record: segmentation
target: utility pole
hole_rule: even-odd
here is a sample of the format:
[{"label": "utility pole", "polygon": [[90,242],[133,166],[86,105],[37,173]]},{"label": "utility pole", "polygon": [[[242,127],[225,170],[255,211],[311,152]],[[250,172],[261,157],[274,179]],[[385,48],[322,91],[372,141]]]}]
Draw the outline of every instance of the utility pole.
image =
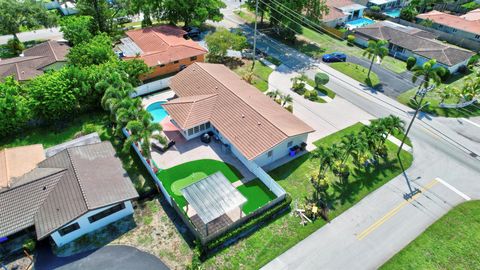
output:
[{"label": "utility pole", "polygon": [[427,102],[424,104],[422,104],[423,100],[427,93],[435,88],[435,85],[428,86],[430,87],[420,89],[416,94],[421,96],[420,102],[419,102],[412,119],[410,122],[405,134],[399,147],[397,154],[397,156],[399,156],[405,141],[412,126],[414,121],[416,118],[419,111],[430,104],[431,103]]},{"label": "utility pole", "polygon": [[256,51],[257,33],[257,26],[258,12],[258,8],[259,2],[260,1],[256,0],[255,9],[255,16],[254,29],[254,33],[253,50],[253,61],[252,65],[251,70],[253,70],[255,65],[256,59]]}]

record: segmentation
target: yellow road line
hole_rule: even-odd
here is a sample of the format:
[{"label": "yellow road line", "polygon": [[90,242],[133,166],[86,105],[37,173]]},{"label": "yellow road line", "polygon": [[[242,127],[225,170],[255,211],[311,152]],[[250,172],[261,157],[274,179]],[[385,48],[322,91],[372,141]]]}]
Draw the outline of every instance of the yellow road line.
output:
[{"label": "yellow road line", "polygon": [[439,182],[435,179],[434,179],[422,188],[419,193],[418,193],[406,200],[402,202],[398,205],[385,214],[385,215],[370,226],[358,235],[357,236],[357,240],[361,240],[367,236],[372,232],[379,227],[397,213],[406,205],[412,202],[421,195],[427,190],[431,188],[436,184]]}]

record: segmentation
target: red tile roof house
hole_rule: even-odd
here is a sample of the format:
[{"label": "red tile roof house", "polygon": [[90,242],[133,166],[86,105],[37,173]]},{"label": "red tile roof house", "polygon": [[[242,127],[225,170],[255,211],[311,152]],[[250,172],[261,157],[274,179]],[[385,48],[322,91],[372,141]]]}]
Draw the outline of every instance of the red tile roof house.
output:
[{"label": "red tile roof house", "polygon": [[51,69],[57,69],[66,64],[66,56],[70,48],[66,42],[56,41],[47,41],[24,50],[23,56],[0,60],[0,80],[8,76],[12,76],[19,81],[27,81],[35,77],[44,73],[44,71]]},{"label": "red tile roof house", "polygon": [[461,16],[457,16],[434,10],[423,14],[417,15],[417,19],[421,21],[426,20],[431,20],[433,23],[432,28],[437,30],[456,35],[459,39],[464,38],[475,41],[480,42],[480,9],[476,9],[465,14]]},{"label": "red tile roof house", "polygon": [[349,21],[357,19],[362,17],[364,9],[366,9],[366,6],[361,5],[350,0],[327,0],[326,3],[329,9],[328,14],[324,14],[322,20],[325,24],[331,27],[336,27],[337,25],[341,25],[346,23]]},{"label": "red tile roof house", "polygon": [[[0,239],[12,237],[25,230],[34,227],[38,241],[50,237],[57,246],[62,246],[85,234],[107,225],[122,218],[134,214],[131,200],[137,198],[138,194],[124,169],[113,147],[110,142],[106,141],[87,145],[70,147],[46,157],[41,145],[12,148],[0,151]],[[31,159],[25,159],[28,155]]]},{"label": "red tile roof house", "polygon": [[164,109],[168,112],[173,122],[187,140],[197,137],[212,130],[240,161],[252,162],[261,167],[269,164],[281,158],[289,155],[289,150],[292,146],[299,145],[306,142],[308,134],[314,131],[312,128],[242,79],[224,65],[217,64],[195,63],[173,77],[170,82],[170,87],[178,97],[163,104]]},{"label": "red tile roof house", "polygon": [[204,62],[207,50],[194,41],[183,37],[188,33],[177,27],[169,25],[162,25],[142,29],[127,31],[126,34],[128,37],[120,39],[122,43],[116,46],[124,60],[139,58],[143,60],[147,65],[153,69],[151,73],[145,75],[142,79],[146,80],[165,75],[175,73],[195,62]]}]

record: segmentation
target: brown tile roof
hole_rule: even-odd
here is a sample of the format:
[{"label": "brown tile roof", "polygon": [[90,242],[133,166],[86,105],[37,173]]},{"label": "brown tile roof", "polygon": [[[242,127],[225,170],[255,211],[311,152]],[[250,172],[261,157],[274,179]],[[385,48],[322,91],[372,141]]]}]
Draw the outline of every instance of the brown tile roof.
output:
[{"label": "brown tile roof", "polygon": [[[166,64],[175,61],[205,54],[208,51],[192,40],[188,40],[183,37],[187,33],[180,28],[168,25],[159,26],[127,31],[126,34],[142,51],[140,54],[140,58],[150,67],[162,64]],[[137,56],[131,56],[123,58],[126,59],[134,58]]]},{"label": "brown tile roof", "polygon": [[386,40],[390,43],[407,49],[417,54],[427,58],[435,58],[438,62],[448,66],[453,66],[466,60],[475,54],[471,51],[451,46],[430,38],[424,37],[423,31],[417,31],[418,29],[407,27],[386,21],[384,21],[356,29],[355,34],[371,39],[381,39]]},{"label": "brown tile roof", "polygon": [[108,141],[100,143],[69,148],[58,153],[39,163],[36,169],[18,178],[17,182],[9,188],[0,189],[0,236],[5,236],[34,225],[36,229],[37,239],[42,239],[61,227],[89,211],[139,197],[112,146]]},{"label": "brown tile roof", "polygon": [[0,78],[11,76],[20,81],[28,80],[43,73],[43,68],[54,63],[66,61],[66,55],[68,52],[70,47],[64,42],[48,41],[27,49],[23,52],[24,56],[0,60]]},{"label": "brown tile roof", "polygon": [[211,114],[215,104],[217,95],[213,94],[209,95],[188,96],[177,98],[173,100],[166,104],[162,105],[168,107],[168,110],[172,112],[171,117],[175,119],[175,121],[180,128],[185,129],[197,126],[210,120]]},{"label": "brown tile roof", "polygon": [[438,24],[444,25],[449,27],[476,34],[480,34],[480,20],[479,10],[475,10],[462,16],[457,16],[438,11],[434,10],[423,14],[417,15],[417,18],[424,19],[428,19]]},{"label": "brown tile roof", "polygon": [[[200,120],[205,120],[206,115],[210,115],[209,121],[227,139],[249,160],[253,159],[292,136],[313,132],[312,128],[246,82],[233,72],[223,65],[202,63],[195,63],[190,66],[172,78],[170,82],[170,87],[179,97],[181,104],[191,104],[178,106],[179,102],[175,99],[170,101],[163,105],[172,118],[177,122],[175,116],[179,116],[180,125],[188,126],[184,116],[188,110],[193,108],[193,104],[201,100],[205,102],[203,107],[199,106],[190,112],[191,118],[197,112],[201,114]],[[187,103],[181,103],[188,98],[198,101]]]},{"label": "brown tile roof", "polygon": [[0,189],[9,187],[16,181],[15,179],[36,168],[38,163],[45,159],[45,155],[42,144],[38,144],[36,145],[23,146],[12,148],[7,148],[0,151]]}]

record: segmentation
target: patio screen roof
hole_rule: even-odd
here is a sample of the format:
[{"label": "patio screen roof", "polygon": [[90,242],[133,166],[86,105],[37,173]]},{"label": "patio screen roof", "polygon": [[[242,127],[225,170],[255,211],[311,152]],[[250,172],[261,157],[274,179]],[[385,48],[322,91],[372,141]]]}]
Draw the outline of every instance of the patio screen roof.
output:
[{"label": "patio screen roof", "polygon": [[233,210],[242,206],[247,200],[228,180],[221,172],[216,172],[216,173],[207,177],[184,188],[181,191],[187,201],[197,213],[201,220],[206,224]]},{"label": "patio screen roof", "polygon": [[370,0],[369,2],[375,5],[381,5],[393,2],[396,2],[396,0]]}]

